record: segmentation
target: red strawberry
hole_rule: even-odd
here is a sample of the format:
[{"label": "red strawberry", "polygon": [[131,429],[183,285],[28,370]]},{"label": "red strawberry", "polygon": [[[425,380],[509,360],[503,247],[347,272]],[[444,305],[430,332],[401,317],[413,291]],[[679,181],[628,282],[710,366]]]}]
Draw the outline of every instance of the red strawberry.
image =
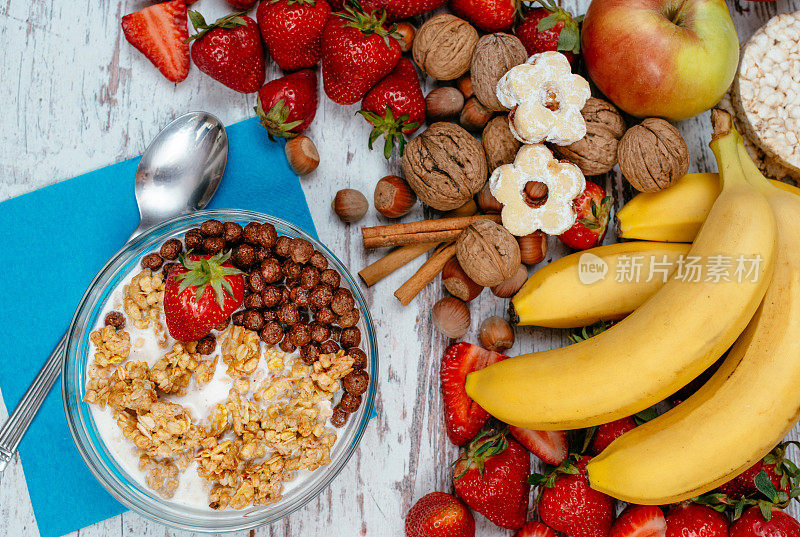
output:
[{"label": "red strawberry", "polygon": [[434,492],[426,495],[416,502],[408,512],[405,522],[405,529],[406,537],[475,537],[475,523],[471,511],[460,501],[455,497],[449,494],[441,492]]},{"label": "red strawberry", "polygon": [[573,201],[573,208],[577,216],[577,220],[570,229],[560,235],[559,238],[563,243],[572,248],[582,250],[594,247],[601,243],[606,233],[613,198],[606,195],[604,189],[595,183],[587,180],[584,192]]},{"label": "red strawberry", "polygon": [[385,11],[390,20],[397,20],[416,16],[433,10],[443,5],[447,0],[362,0],[361,5],[365,12],[379,11]]},{"label": "red strawberry", "polygon": [[542,521],[553,529],[567,534],[571,537],[607,537],[614,521],[615,511],[615,502],[613,498],[591,488],[585,474],[585,467],[591,457],[581,457],[576,464],[574,458],[564,463],[547,475],[534,475],[531,482],[541,485],[538,510]]},{"label": "red strawberry", "polygon": [[510,29],[515,19],[517,10],[517,0],[450,0],[450,9],[458,16],[467,20],[483,31],[490,33],[505,31]]},{"label": "red strawberry", "polygon": [[525,448],[547,464],[558,465],[565,459],[568,454],[568,443],[567,436],[565,431],[542,431],[520,428],[511,426],[510,429],[512,436],[522,444]]},{"label": "red strawberry", "polygon": [[322,70],[325,93],[337,104],[352,104],[362,99],[367,92],[394,69],[401,56],[400,46],[394,34],[394,29],[385,27],[386,17],[385,12],[380,18],[348,7],[345,13],[336,13],[328,19],[322,34],[321,45]]},{"label": "red strawberry", "polygon": [[268,131],[271,138],[276,137],[290,138],[306,130],[315,117],[318,102],[316,73],[310,69],[305,69],[266,83],[259,91],[255,110],[263,127]]},{"label": "red strawberry", "polygon": [[366,94],[363,100],[360,113],[374,127],[369,138],[369,146],[371,150],[375,140],[382,135],[385,137],[384,156],[390,158],[396,141],[399,154],[403,154],[405,139],[403,135],[413,133],[425,122],[426,102],[421,89],[416,69],[410,59],[402,58],[391,73]]},{"label": "red strawberry", "polygon": [[265,81],[265,57],[257,25],[254,20],[238,13],[225,16],[209,26],[199,12],[191,11],[189,15],[195,29],[199,32],[189,39],[194,40],[191,51],[192,59],[200,70],[216,80],[236,91],[243,93],[252,93],[258,91]]},{"label": "red strawberry", "polygon": [[493,523],[503,528],[518,529],[524,525],[526,518],[530,488],[528,481],[530,470],[530,457],[527,451],[516,441],[507,437],[504,431],[493,435],[491,431],[485,431],[471,442],[467,449],[455,463],[453,473],[455,492],[472,509],[482,514]]},{"label": "red strawberry", "polygon": [[187,25],[187,8],[184,0],[172,0],[150,6],[122,18],[121,24],[126,40],[150,60],[168,80],[177,83],[182,82],[188,75],[190,67],[189,48],[184,42],[189,37]]},{"label": "red strawberry", "polygon": [[599,425],[597,429],[591,445],[591,450],[594,455],[600,454],[606,447],[623,434],[635,428],[637,424],[633,417],[627,417],[607,423]]},{"label": "red strawberry", "polygon": [[227,0],[228,4],[229,4],[233,7],[238,10],[248,10],[252,8],[258,0]]},{"label": "red strawberry", "polygon": [[545,7],[527,10],[513,32],[521,41],[530,55],[548,51],[558,51],[565,55],[573,66],[580,50],[580,32],[579,25],[584,16],[574,17],[570,13],[557,5],[553,0],[538,0]]},{"label": "red strawberry", "polygon": [[488,419],[489,414],[476,403],[467,395],[464,387],[466,378],[469,373],[479,370],[507,358],[507,356],[465,342],[461,342],[451,346],[446,350],[441,363],[440,374],[445,414],[445,421],[448,438],[456,445],[462,445],[475,437]]},{"label": "red strawberry", "polygon": [[665,537],[666,529],[666,521],[663,513],[658,506],[648,505],[635,505],[631,504],[622,513],[612,527],[610,533],[610,537]]},{"label": "red strawberry", "polygon": [[241,271],[226,263],[230,256],[230,252],[213,256],[192,254],[181,257],[181,266],[172,270],[167,280],[164,293],[164,312],[170,335],[178,341],[196,341],[209,334],[212,329],[222,324],[242,303],[244,296],[244,280]]},{"label": "red strawberry", "polygon": [[289,71],[293,71],[314,66],[319,62],[321,54],[321,34],[331,11],[329,4],[324,0],[263,0],[259,6],[256,15],[259,27],[268,51],[280,68]]},{"label": "red strawberry", "polygon": [[732,525],[730,531],[730,537],[800,537],[800,524],[796,519],[779,509],[772,507],[767,511],[766,516],[759,507],[751,507],[737,520]]},{"label": "red strawberry", "polygon": [[[736,501],[744,497],[757,496],[762,494],[772,501],[775,494],[782,493],[788,498],[792,488],[796,486],[797,478],[800,473],[791,461],[786,461],[785,451],[788,444],[782,442],[772,450],[769,454],[749,468],[731,480],[719,487],[716,492],[722,493]],[[763,485],[759,491],[756,478],[761,472],[765,473],[772,485],[773,490],[765,490]],[[781,498],[777,503],[783,503]],[[769,483],[765,487],[769,489]]]},{"label": "red strawberry", "polygon": [[666,537],[728,537],[728,519],[721,513],[707,506],[693,503],[683,503],[672,508],[666,518]]},{"label": "red strawberry", "polygon": [[552,529],[540,522],[533,521],[529,521],[515,533],[513,537],[558,537],[558,534]]}]

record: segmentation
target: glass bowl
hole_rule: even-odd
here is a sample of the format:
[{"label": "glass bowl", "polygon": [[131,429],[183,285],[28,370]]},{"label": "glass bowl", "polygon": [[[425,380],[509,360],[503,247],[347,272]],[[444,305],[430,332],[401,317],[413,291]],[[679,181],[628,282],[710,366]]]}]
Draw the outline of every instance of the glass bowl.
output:
[{"label": "glass bowl", "polygon": [[[244,210],[216,210],[198,212],[172,219],[146,232],[124,246],[99,272],[84,295],[73,318],[67,336],[66,353],[62,374],[63,401],[67,420],[75,445],[91,471],[102,485],[125,506],[156,521],[182,529],[201,532],[217,532],[249,529],[274,522],[292,513],[320,494],[342,470],[356,449],[371,415],[376,389],[374,377],[378,364],[377,348],[372,321],[365,300],[354,279],[339,259],[327,248],[302,230],[283,220],[263,214]],[[275,504],[236,510],[228,509],[219,511],[203,510],[171,502],[139,483],[123,469],[106,447],[97,428],[89,405],[82,400],[85,388],[90,345],[89,336],[94,327],[99,326],[101,313],[113,290],[133,271],[137,270],[142,256],[157,249],[167,239],[180,236],[210,218],[244,224],[249,222],[272,223],[280,235],[305,238],[328,258],[330,265],[341,273],[342,286],[351,289],[361,316],[358,326],[362,333],[362,348],[369,358],[367,368],[371,381],[359,410],[351,415],[346,426],[337,430],[337,441],[331,452],[331,463],[302,478],[303,482],[287,491],[282,499]]]}]

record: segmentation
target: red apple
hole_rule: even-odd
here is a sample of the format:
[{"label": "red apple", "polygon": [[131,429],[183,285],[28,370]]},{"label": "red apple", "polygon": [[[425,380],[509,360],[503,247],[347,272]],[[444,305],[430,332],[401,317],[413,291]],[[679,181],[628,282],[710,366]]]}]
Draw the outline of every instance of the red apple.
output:
[{"label": "red apple", "polygon": [[640,117],[661,117],[671,120],[680,120],[694,116],[717,104],[730,85],[737,69],[739,50],[736,31],[724,0],[685,0],[678,2],[667,0],[593,0],[585,16],[582,29],[582,51],[589,74],[600,90],[617,106],[632,115]]}]

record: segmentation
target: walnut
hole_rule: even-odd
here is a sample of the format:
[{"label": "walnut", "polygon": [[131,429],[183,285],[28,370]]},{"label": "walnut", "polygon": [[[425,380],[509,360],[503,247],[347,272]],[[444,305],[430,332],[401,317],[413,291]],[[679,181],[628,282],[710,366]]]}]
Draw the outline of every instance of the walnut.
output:
[{"label": "walnut", "polygon": [[617,150],[619,141],[625,133],[625,122],[621,114],[611,103],[590,96],[581,112],[586,123],[587,133],[581,140],[566,146],[550,145],[556,155],[577,165],[586,176],[601,175],[611,170],[617,162]]},{"label": "walnut", "polygon": [[491,111],[507,111],[508,109],[499,102],[496,93],[497,83],[510,69],[525,62],[528,56],[525,47],[517,37],[503,33],[497,33],[482,36],[476,46],[472,57],[470,73],[475,95],[484,106]]},{"label": "walnut", "polygon": [[512,277],[517,271],[521,262],[521,253],[516,239],[502,226],[490,220],[478,220],[463,231],[456,241],[456,253],[459,263],[470,278],[480,285],[487,287],[492,287]]},{"label": "walnut", "polygon": [[491,172],[501,165],[513,163],[521,144],[513,135],[510,130],[508,118],[505,114],[494,118],[490,121],[484,129],[482,135],[482,141],[484,148],[489,172]]},{"label": "walnut", "polygon": [[470,200],[474,194],[480,191],[487,179],[487,170],[485,154],[480,142],[461,127],[451,123],[438,122],[429,126],[427,130],[407,144],[402,160],[403,170],[406,179],[421,201],[435,209],[446,211],[460,207]]},{"label": "walnut", "polygon": [[441,14],[430,19],[424,23],[417,33],[413,45],[413,57],[416,63],[425,73],[438,80],[454,80],[468,71],[475,47],[478,40],[477,30],[464,20],[449,14]]},{"label": "walnut", "polygon": [[667,188],[688,171],[689,163],[689,155],[686,143],[677,129],[665,120],[657,118],[646,118],[640,124],[630,128],[620,140],[617,156],[622,173],[634,188],[643,192],[654,192]]}]

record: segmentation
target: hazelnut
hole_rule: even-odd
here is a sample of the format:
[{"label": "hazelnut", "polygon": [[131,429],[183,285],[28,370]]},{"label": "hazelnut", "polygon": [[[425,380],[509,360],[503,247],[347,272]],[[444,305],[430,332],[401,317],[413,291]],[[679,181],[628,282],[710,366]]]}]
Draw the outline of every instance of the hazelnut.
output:
[{"label": "hazelnut", "polygon": [[490,185],[488,182],[477,195],[477,204],[484,213],[501,213],[503,206],[494,196],[491,192]]},{"label": "hazelnut", "polygon": [[298,175],[306,175],[312,172],[318,167],[320,160],[319,154],[313,141],[305,135],[299,135],[286,142],[285,151],[290,168]]},{"label": "hazelnut", "polygon": [[463,270],[456,258],[451,258],[442,270],[442,283],[451,295],[466,302],[470,301],[477,297],[482,292],[483,287],[474,282]]},{"label": "hazelnut", "polygon": [[439,332],[449,338],[455,339],[463,336],[469,328],[470,324],[470,314],[469,309],[466,303],[454,297],[444,297],[433,306],[432,313],[434,323]]},{"label": "hazelnut", "polygon": [[426,103],[427,117],[430,124],[437,121],[452,120],[458,117],[464,106],[465,100],[461,92],[456,87],[439,87],[430,92],[426,98]]},{"label": "hazelnut", "polygon": [[524,193],[526,204],[532,208],[537,208],[543,205],[547,200],[549,190],[546,184],[538,181],[528,181],[525,185],[523,193]]},{"label": "hazelnut", "polygon": [[472,216],[478,213],[478,208],[475,200],[471,198],[463,205],[444,214],[447,217],[451,217]]},{"label": "hazelnut", "polygon": [[463,95],[465,99],[468,99],[474,95],[474,88],[472,82],[470,72],[460,77],[456,82],[456,86]]},{"label": "hazelnut", "polygon": [[479,337],[482,346],[490,351],[503,352],[509,349],[513,346],[515,339],[514,331],[510,324],[503,318],[496,316],[491,316],[484,320],[480,326]]},{"label": "hazelnut", "polygon": [[535,231],[534,233],[521,237],[517,237],[517,241],[520,247],[521,259],[522,263],[529,265],[533,265],[542,261],[546,255],[548,250],[547,235],[540,231]]},{"label": "hazelnut", "polygon": [[398,41],[402,52],[409,52],[412,48],[416,32],[416,28],[411,24],[407,22],[400,22],[396,24],[395,31],[400,37]]},{"label": "hazelnut", "polygon": [[332,208],[341,221],[347,223],[351,223],[359,221],[366,213],[368,209],[368,202],[365,196],[359,191],[352,189],[343,189],[338,191],[332,203]]},{"label": "hazelnut", "polygon": [[391,175],[381,178],[376,185],[374,196],[374,203],[375,207],[380,213],[389,218],[399,218],[409,213],[416,202],[417,198],[406,181],[400,177],[395,175]]},{"label": "hazelnut", "polygon": [[466,129],[470,131],[476,131],[481,130],[486,126],[493,116],[493,112],[486,108],[477,98],[473,96],[467,100],[460,114],[460,124]]},{"label": "hazelnut", "polygon": [[528,276],[527,270],[524,265],[520,264],[519,267],[512,277],[491,288],[492,293],[501,298],[511,298],[522,287],[527,280]]}]

